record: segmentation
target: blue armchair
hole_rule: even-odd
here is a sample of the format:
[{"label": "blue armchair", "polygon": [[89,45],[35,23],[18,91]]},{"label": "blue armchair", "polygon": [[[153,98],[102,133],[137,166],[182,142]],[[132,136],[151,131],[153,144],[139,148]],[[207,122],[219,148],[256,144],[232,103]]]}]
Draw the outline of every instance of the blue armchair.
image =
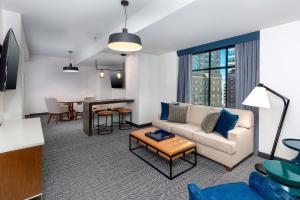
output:
[{"label": "blue armchair", "polygon": [[257,200],[297,200],[298,198],[289,194],[289,193],[279,187],[277,183],[260,174],[256,172],[252,172],[249,179],[249,186],[245,183],[241,182],[237,183],[232,183],[220,185],[204,189],[200,189],[196,184],[192,183],[188,185],[189,196],[189,200]]}]

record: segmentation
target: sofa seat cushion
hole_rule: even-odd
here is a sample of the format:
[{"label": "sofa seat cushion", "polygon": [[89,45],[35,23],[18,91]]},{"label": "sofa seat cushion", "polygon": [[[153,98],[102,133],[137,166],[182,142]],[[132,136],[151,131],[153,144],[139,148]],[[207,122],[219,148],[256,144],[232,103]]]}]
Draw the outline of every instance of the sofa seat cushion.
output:
[{"label": "sofa seat cushion", "polygon": [[195,125],[191,124],[179,124],[181,125],[173,126],[172,129],[172,133],[174,133],[181,136],[191,140],[193,139],[193,133],[197,132],[197,131],[201,130],[200,126]]},{"label": "sofa seat cushion", "polygon": [[233,154],[235,153],[237,149],[236,144],[234,141],[230,141],[225,138],[219,134],[215,132],[208,134],[203,131],[198,131],[193,134],[193,140],[197,143],[199,143],[210,147],[226,153],[229,154]]},{"label": "sofa seat cushion", "polygon": [[157,119],[158,120],[154,120],[152,123],[152,126],[156,127],[162,130],[164,130],[168,132],[171,132],[172,131],[172,127],[183,125],[179,123],[175,123],[169,122],[165,120],[161,120]]}]

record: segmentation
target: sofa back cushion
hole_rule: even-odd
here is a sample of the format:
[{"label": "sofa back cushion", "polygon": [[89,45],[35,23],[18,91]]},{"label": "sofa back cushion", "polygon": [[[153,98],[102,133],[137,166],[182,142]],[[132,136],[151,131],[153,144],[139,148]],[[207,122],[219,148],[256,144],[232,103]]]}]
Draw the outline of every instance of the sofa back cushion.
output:
[{"label": "sofa back cushion", "polygon": [[[239,127],[250,128],[254,126],[254,116],[252,111],[239,109],[227,108],[226,109],[230,112],[239,116],[239,118],[236,124],[236,127]],[[222,109],[223,108],[214,107],[213,109],[216,111],[221,111]]]},{"label": "sofa back cushion", "polygon": [[201,126],[201,124],[204,119],[207,115],[208,114],[214,111],[212,107],[200,105],[190,105],[187,116],[187,123],[193,124],[196,125]]}]

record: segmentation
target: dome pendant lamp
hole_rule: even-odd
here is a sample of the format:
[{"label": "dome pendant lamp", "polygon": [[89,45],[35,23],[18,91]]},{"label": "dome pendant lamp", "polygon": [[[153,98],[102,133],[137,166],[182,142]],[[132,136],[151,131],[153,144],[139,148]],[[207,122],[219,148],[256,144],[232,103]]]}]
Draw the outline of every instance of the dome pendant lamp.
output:
[{"label": "dome pendant lamp", "polygon": [[125,14],[125,26],[122,31],[123,32],[115,33],[114,33],[109,36],[108,47],[109,48],[113,50],[124,52],[133,52],[138,51],[142,49],[142,45],[141,40],[139,36],[134,34],[128,33],[128,31],[126,27],[127,19],[127,13],[126,8],[129,4],[130,3],[126,0],[122,0],[121,3],[121,4],[124,8]]},{"label": "dome pendant lamp", "polygon": [[64,66],[63,68],[63,72],[79,72],[79,71],[78,67],[76,67],[72,66],[71,59],[71,54],[74,52],[70,51],[68,52],[69,54],[70,62],[69,66]]}]

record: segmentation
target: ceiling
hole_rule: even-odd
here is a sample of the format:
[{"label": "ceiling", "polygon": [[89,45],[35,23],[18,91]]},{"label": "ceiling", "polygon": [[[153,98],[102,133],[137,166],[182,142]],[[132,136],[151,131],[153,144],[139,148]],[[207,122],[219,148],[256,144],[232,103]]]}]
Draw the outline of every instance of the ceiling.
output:
[{"label": "ceiling", "polygon": [[[0,0],[3,1],[3,8],[9,10],[21,13],[23,16],[23,21],[25,33],[30,50],[32,54],[39,54],[53,56],[68,56],[67,51],[71,49],[75,54],[82,49],[86,48],[94,42],[95,35],[100,38],[124,21],[124,11],[120,4],[120,0]],[[128,9],[128,13],[129,17],[151,1],[148,0],[130,0],[130,5]]]},{"label": "ceiling", "polygon": [[[138,34],[142,38],[143,46],[143,52],[158,54],[202,44],[259,30],[268,27],[294,21],[300,19],[300,0],[294,0],[205,0],[130,0],[128,11],[129,32]],[[72,49],[76,53],[83,55],[76,61],[83,65],[93,64],[96,57],[102,60],[102,65],[117,65],[121,63],[119,54],[112,55],[106,50],[107,38],[110,33],[121,29],[125,17],[119,0],[4,0],[3,9],[15,11],[23,14],[25,33],[31,53],[52,56],[67,56],[67,50]],[[93,37],[97,35],[97,41]]]},{"label": "ceiling", "polygon": [[149,53],[158,54],[190,47],[215,41],[251,32],[260,30],[264,28],[293,21],[300,19],[300,11],[299,13],[300,4],[300,0],[225,0],[197,0],[185,7],[138,32],[143,40],[144,51]]},{"label": "ceiling", "polygon": [[97,60],[98,64],[98,68],[109,68],[107,67],[119,68],[123,66],[123,57],[119,54],[112,52],[108,50],[105,50],[101,52],[93,56],[92,56],[88,59],[87,59],[80,63],[80,66],[95,66],[95,60]]}]

